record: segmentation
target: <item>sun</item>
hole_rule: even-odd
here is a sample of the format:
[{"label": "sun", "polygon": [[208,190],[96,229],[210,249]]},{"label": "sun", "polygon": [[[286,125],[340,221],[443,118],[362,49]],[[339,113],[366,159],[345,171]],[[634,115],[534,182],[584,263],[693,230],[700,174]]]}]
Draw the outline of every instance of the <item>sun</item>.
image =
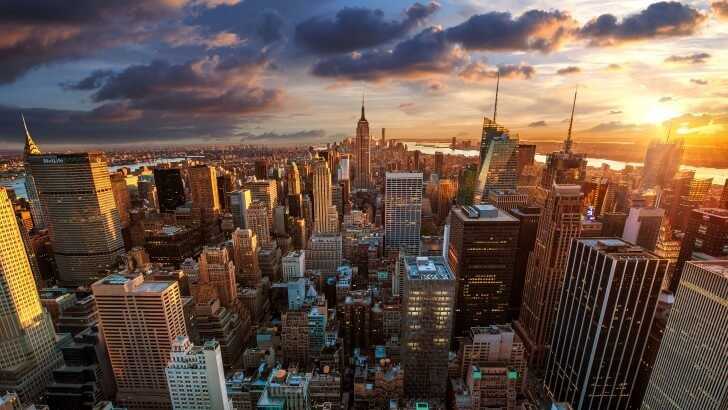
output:
[{"label": "sun", "polygon": [[658,104],[651,106],[645,114],[644,118],[644,122],[655,124],[660,124],[672,118],[678,117],[681,113],[673,107],[668,106],[664,104]]}]

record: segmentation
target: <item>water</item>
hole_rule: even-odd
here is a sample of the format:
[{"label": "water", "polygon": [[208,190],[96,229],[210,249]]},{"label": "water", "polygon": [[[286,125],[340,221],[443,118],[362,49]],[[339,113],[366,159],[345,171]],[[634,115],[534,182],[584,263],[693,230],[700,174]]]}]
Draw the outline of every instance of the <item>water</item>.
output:
[{"label": "water", "polygon": [[[438,151],[451,155],[459,155],[467,157],[475,157],[479,156],[479,150],[475,149],[450,149],[448,143],[426,143],[425,145],[415,142],[403,142],[407,147],[408,150],[418,150],[425,154],[433,155]],[[686,165],[682,165],[680,170],[691,170],[695,171],[695,177],[699,179],[708,178],[713,178],[713,184],[723,185],[728,178],[728,168],[720,168],[698,167]],[[627,166],[641,167],[643,164],[639,162],[630,162],[620,161],[602,158],[587,158],[587,166],[599,168],[603,164],[607,164],[613,170],[623,170]],[[538,154],[534,156],[537,162],[544,163],[546,159],[546,155]]]},{"label": "water", "polygon": [[[161,158],[149,161],[141,162],[130,164],[110,166],[108,170],[112,173],[117,171],[122,168],[126,167],[130,169],[132,172],[142,167],[150,167],[165,163],[184,161],[187,158],[181,157],[175,158]],[[27,198],[27,193],[25,187],[25,179],[22,175],[14,179],[0,179],[0,186],[13,189],[17,197]]]}]

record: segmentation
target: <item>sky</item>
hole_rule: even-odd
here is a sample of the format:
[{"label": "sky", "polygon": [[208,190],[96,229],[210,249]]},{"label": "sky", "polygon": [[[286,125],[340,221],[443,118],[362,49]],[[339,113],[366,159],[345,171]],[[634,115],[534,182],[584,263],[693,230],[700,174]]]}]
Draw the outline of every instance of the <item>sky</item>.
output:
[{"label": "sky", "polygon": [[6,148],[20,148],[23,139],[21,111],[40,147],[193,144],[318,144],[353,135],[363,99],[374,138],[386,126],[388,139],[478,139],[484,116],[492,116],[496,74],[501,73],[497,121],[529,141],[559,141],[565,136],[574,92],[578,89],[574,129],[576,141],[640,144],[669,134],[684,138],[687,145],[728,148],[728,1],[657,2],[622,0],[442,0],[437,2],[297,0],[10,0],[0,2],[0,140]]}]

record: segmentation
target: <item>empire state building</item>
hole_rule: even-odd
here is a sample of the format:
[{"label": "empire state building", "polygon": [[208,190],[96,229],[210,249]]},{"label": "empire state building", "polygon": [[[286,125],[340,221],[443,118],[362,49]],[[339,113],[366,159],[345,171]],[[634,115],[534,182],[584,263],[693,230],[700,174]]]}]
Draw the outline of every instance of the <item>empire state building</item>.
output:
[{"label": "empire state building", "polygon": [[370,154],[370,143],[369,124],[365,117],[365,110],[363,101],[362,100],[361,115],[357,125],[355,145],[355,169],[356,173],[354,183],[354,188],[361,190],[368,190],[371,185]]}]

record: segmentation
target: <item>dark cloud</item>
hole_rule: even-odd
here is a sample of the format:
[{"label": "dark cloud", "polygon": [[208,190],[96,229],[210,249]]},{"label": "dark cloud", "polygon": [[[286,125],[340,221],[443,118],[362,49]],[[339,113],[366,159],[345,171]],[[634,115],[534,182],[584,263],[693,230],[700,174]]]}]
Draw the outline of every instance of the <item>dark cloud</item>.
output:
[{"label": "dark cloud", "polygon": [[466,21],[445,31],[449,40],[460,44],[465,48],[471,50],[536,50],[547,52],[557,49],[571,34],[576,27],[576,23],[568,13],[560,11],[529,10],[520,16],[514,19],[510,13],[504,12],[493,12],[472,16]]},{"label": "dark cloud", "polygon": [[723,19],[728,19],[728,0],[722,0],[716,1],[711,3],[711,7],[713,12],[718,18]]},{"label": "dark cloud", "polygon": [[242,132],[237,134],[241,143],[272,143],[295,142],[311,142],[332,141],[335,137],[326,133],[323,129],[318,129],[316,130],[305,130],[286,133],[268,132],[257,134],[246,132]]},{"label": "dark cloud", "polygon": [[658,101],[662,103],[667,102],[669,102],[673,100],[673,98],[669,96],[663,96],[665,97],[661,97]]},{"label": "dark cloud", "polygon": [[489,81],[496,78],[498,72],[502,78],[511,78],[530,79],[535,73],[534,67],[526,64],[512,65],[513,64],[499,65],[496,67],[491,67],[484,63],[480,62],[474,62],[467,65],[458,75],[463,80],[471,82],[482,82]]},{"label": "dark cloud", "polygon": [[375,50],[330,58],[319,61],[313,67],[312,72],[315,76],[347,79],[352,80],[380,80],[387,77],[408,78],[413,79],[435,74],[447,74],[465,61],[463,53],[447,41],[442,30],[432,27],[424,30],[413,37],[399,43],[391,50]]},{"label": "dark cloud", "polygon": [[547,126],[547,123],[545,121],[542,120],[538,121],[532,122],[528,124],[528,127],[543,127]]},{"label": "dark cloud", "polygon": [[306,49],[319,53],[340,53],[369,48],[387,43],[401,37],[425,20],[429,16],[439,9],[439,5],[433,2],[426,5],[416,3],[405,11],[405,18],[401,20],[386,20],[383,10],[363,8],[344,8],[337,13],[334,19],[323,17],[314,17],[306,20],[296,26],[295,35],[296,41]]},{"label": "dark cloud", "polygon": [[708,83],[708,81],[703,79],[696,79],[692,78],[691,80],[690,78],[690,82],[699,85],[707,85]]},{"label": "dark cloud", "polygon": [[692,7],[676,2],[663,2],[650,4],[646,9],[640,12],[626,17],[619,21],[617,17],[611,14],[603,14],[585,24],[580,31],[580,35],[589,40],[594,45],[612,45],[624,42],[641,40],[660,37],[682,36],[693,34],[704,22],[705,16]]},{"label": "dark cloud", "polygon": [[265,55],[242,49],[237,53],[224,57],[214,55],[180,64],[173,64],[159,59],[148,64],[131,66],[118,73],[94,73],[78,82],[75,87],[96,88],[91,98],[95,103],[126,102],[129,108],[141,110],[163,111],[172,114],[244,114],[256,112],[272,107],[279,99],[281,92],[275,89],[266,89],[258,84],[259,75],[268,63]]},{"label": "dark cloud", "polygon": [[566,75],[577,74],[581,72],[582,71],[579,67],[575,66],[567,66],[569,67],[562,68],[557,70],[556,74],[559,75]]},{"label": "dark cloud", "polygon": [[176,0],[109,0],[105,1],[83,0],[64,1],[54,0],[6,0],[0,2],[0,57],[0,84],[12,82],[30,70],[46,64],[85,57],[103,49],[147,40],[160,30],[159,23],[164,20],[179,17],[186,6],[215,6],[215,0],[202,1]]},{"label": "dark cloud", "polygon": [[623,68],[620,64],[612,63],[607,66],[607,69],[611,71],[619,71],[623,69]]},{"label": "dark cloud", "polygon": [[611,122],[601,123],[587,130],[587,132],[604,133],[609,132],[631,130],[639,127],[635,124],[629,124],[623,123],[619,121],[609,121]]},{"label": "dark cloud", "polygon": [[621,114],[624,112],[621,110],[611,110],[607,113],[610,115],[616,115]]},{"label": "dark cloud", "polygon": [[700,52],[687,55],[672,55],[666,58],[665,62],[669,63],[686,64],[701,64],[706,62],[712,56],[709,54],[704,52]]},{"label": "dark cloud", "polygon": [[256,32],[263,42],[265,44],[269,44],[280,40],[284,38],[285,19],[283,17],[277,10],[271,9],[266,9],[260,14],[259,21]]},{"label": "dark cloud", "polygon": [[94,90],[102,86],[107,79],[113,75],[113,71],[109,70],[95,70],[88,76],[77,82],[73,83],[62,83],[61,85],[64,89],[71,90],[79,90],[83,91],[90,90]]}]

